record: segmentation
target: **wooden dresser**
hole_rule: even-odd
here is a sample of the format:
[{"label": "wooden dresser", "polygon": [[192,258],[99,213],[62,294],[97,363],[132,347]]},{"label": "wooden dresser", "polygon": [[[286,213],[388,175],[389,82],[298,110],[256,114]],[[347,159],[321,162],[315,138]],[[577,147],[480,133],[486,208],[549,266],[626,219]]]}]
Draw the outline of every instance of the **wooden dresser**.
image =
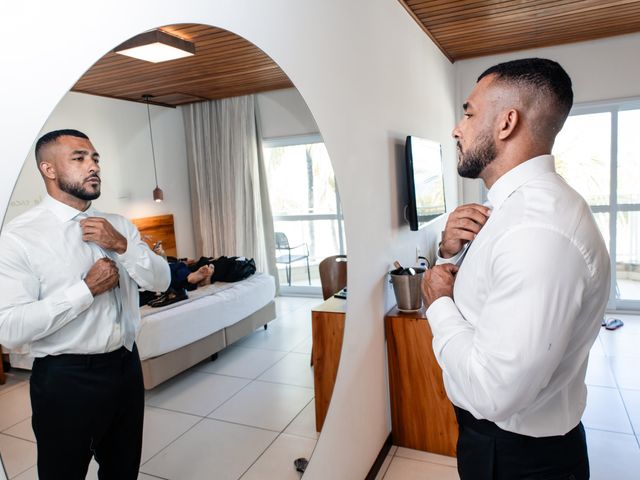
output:
[{"label": "wooden dresser", "polygon": [[442,373],[433,353],[432,344],[432,333],[423,308],[419,312],[403,313],[394,308],[385,315],[385,326],[388,354],[392,425],[392,440],[394,445],[455,457],[458,432],[457,423],[453,407],[446,395],[442,378]]},{"label": "wooden dresser", "polygon": [[312,309],[312,339],[313,343],[312,354],[314,373],[315,406],[316,418],[316,430],[320,432],[324,422],[332,395],[337,373],[343,340],[346,310],[346,299],[331,297],[323,303]]}]

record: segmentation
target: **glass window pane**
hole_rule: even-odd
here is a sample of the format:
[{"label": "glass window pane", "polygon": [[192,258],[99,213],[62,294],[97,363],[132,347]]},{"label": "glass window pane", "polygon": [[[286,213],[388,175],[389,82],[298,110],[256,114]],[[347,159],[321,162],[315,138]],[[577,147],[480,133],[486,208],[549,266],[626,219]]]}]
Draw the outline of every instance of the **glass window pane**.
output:
[{"label": "glass window pane", "polygon": [[640,204],[640,109],[620,111],[618,115],[618,151],[617,194],[618,204]]},{"label": "glass window pane", "polygon": [[617,216],[616,265],[616,273],[617,287],[616,296],[623,300],[640,300],[640,212],[635,211],[631,212],[618,212]]},{"label": "glass window pane", "polygon": [[273,215],[278,216],[284,215],[321,214],[336,213],[336,204],[335,183],[332,166],[324,143],[307,144],[264,148],[265,163]]},{"label": "glass window pane", "polygon": [[575,115],[568,118],[562,130],[558,135],[553,149],[558,173],[592,205],[608,205],[610,201],[610,159],[611,137],[611,112]]}]

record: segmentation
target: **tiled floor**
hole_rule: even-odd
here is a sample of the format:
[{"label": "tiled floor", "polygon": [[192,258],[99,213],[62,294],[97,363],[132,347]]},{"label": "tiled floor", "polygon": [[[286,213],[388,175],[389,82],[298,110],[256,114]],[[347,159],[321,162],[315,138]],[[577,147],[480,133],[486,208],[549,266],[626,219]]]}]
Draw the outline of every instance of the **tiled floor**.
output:
[{"label": "tiled floor", "polygon": [[[316,441],[312,370],[309,366],[310,342],[310,309],[321,300],[291,297],[278,299],[278,318],[265,330],[260,329],[220,354],[216,362],[205,362],[147,393],[143,450],[140,480],[180,479],[298,480],[299,476],[292,467],[294,458],[311,456]],[[624,319],[626,326],[615,332],[602,331],[592,351],[587,378],[589,398],[583,421],[587,430],[593,480],[619,480],[636,479],[640,470],[640,376],[636,364],[640,359],[640,316],[618,316]],[[27,372],[13,371],[0,391],[0,450],[10,479],[35,480],[36,447],[31,428]],[[455,459],[393,446],[377,478],[387,480],[435,479],[439,480],[458,479]],[[92,462],[87,479],[97,479],[97,466]]]},{"label": "tiled floor", "polygon": [[[221,353],[215,362],[204,362],[147,393],[142,459],[139,480],[163,479],[198,480],[210,478],[236,480],[260,479],[297,480],[300,476],[293,467],[293,461],[300,457],[310,457],[317,440],[313,394],[313,377],[310,365],[311,337],[310,309],[323,301],[318,298],[277,298],[278,318],[265,330],[261,328]],[[30,422],[28,372],[15,370],[8,375],[8,383],[0,388],[0,451],[10,479],[23,480],[36,480],[36,446]],[[92,461],[87,478],[97,479],[97,465]]]}]

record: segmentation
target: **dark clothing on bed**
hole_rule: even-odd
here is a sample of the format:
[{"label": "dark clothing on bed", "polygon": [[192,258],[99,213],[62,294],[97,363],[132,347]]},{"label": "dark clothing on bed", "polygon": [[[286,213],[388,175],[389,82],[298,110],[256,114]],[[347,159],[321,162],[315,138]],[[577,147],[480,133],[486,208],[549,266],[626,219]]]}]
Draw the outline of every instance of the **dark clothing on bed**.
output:
[{"label": "dark clothing on bed", "polygon": [[227,282],[234,282],[242,280],[248,277],[256,272],[255,261],[252,259],[247,259],[243,257],[231,257],[221,256],[216,259],[209,257],[202,257],[194,264],[190,266],[191,271],[196,271],[201,267],[209,264],[214,266],[214,272],[211,278],[211,284],[218,281]]}]

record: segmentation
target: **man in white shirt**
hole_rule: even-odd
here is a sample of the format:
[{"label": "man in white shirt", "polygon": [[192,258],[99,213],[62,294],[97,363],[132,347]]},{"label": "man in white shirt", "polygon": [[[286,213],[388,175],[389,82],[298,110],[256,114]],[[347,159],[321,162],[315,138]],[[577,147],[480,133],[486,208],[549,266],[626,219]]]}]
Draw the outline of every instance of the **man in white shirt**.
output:
[{"label": "man in white shirt", "polygon": [[573,97],[570,78],[557,62],[534,58],[503,63],[484,71],[464,105],[464,116],[452,132],[458,143],[458,171],[461,176],[482,179],[489,190],[489,205],[463,205],[449,215],[440,247],[438,265],[426,273],[422,287],[437,360],[442,368],[446,391],[455,407],[459,425],[458,468],[461,479],[588,479],[589,469],[584,429],[580,421],[586,402],[585,375],[589,351],[597,336],[609,294],[610,267],[607,249],[586,202],[555,172],[551,149],[572,105]]},{"label": "man in white shirt", "polygon": [[0,237],[0,344],[35,357],[31,378],[32,424],[38,446],[38,475],[41,480],[84,480],[92,455],[98,463],[100,480],[137,479],[140,462],[144,408],[144,392],[140,362],[134,340],[139,321],[138,287],[163,292],[170,282],[169,265],[143,242],[135,226],[121,216],[101,213],[91,206],[91,201],[99,197],[101,184],[98,154],[86,135],[76,130],[59,130],[43,135],[36,144],[36,160],[48,194],[40,204],[6,225]]}]

